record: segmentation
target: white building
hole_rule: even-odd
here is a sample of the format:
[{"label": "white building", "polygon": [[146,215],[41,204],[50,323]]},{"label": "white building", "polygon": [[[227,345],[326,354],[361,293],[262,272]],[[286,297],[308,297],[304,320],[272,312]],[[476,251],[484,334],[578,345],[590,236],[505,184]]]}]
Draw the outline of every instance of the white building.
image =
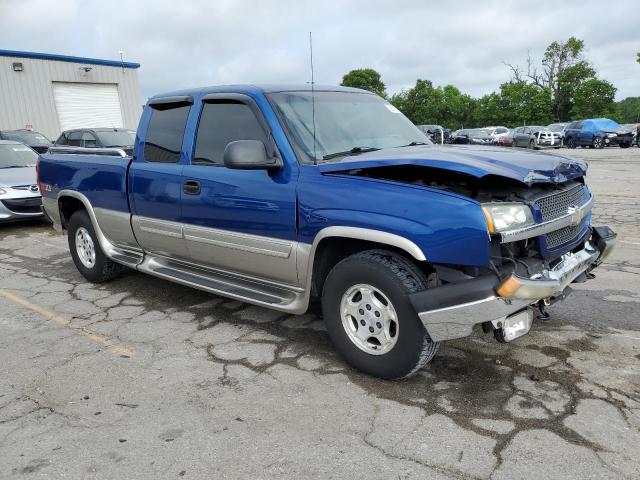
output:
[{"label": "white building", "polygon": [[74,128],[118,127],[136,129],[142,109],[137,72],[140,65],[135,63],[40,53],[0,50],[0,130],[33,129],[55,140],[62,131]]}]

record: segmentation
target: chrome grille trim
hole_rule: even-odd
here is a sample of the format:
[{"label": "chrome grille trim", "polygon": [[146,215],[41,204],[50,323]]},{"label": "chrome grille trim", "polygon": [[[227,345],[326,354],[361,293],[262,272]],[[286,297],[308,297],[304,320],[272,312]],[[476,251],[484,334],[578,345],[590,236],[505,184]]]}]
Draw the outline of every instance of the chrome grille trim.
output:
[{"label": "chrome grille trim", "polygon": [[588,200],[582,205],[576,208],[575,212],[570,213],[566,213],[558,218],[518,229],[511,230],[500,233],[501,242],[505,243],[517,241],[539,236],[567,227],[574,226],[580,223],[591,210],[593,206],[593,196],[590,196]]}]

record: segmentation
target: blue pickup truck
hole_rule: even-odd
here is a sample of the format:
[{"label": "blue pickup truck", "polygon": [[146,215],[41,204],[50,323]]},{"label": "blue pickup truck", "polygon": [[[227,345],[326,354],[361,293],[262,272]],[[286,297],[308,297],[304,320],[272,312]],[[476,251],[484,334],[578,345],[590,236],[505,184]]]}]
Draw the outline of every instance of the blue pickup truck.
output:
[{"label": "blue pickup truck", "polygon": [[476,326],[505,343],[529,332],[536,311],[567,296],[572,282],[585,282],[613,248],[616,235],[608,228],[589,225],[593,198],[585,182],[586,164],[560,156],[483,147],[435,145],[390,103],[363,90],[336,87],[226,86],[175,92],[150,98],[143,111],[132,156],[118,149],[53,148],[39,158],[37,170],[44,209],[59,231],[67,230],[70,253],[79,272],[92,283],[111,280],[126,267],[213,293],[294,314],[305,313],[312,299],[320,299],[328,333],[340,354],[357,369],[389,380],[412,375],[433,358],[441,341],[469,336]]}]

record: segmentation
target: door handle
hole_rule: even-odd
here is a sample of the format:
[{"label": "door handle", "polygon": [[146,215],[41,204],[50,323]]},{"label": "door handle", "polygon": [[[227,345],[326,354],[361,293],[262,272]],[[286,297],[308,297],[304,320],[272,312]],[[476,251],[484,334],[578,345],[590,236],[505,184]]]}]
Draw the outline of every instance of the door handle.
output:
[{"label": "door handle", "polygon": [[183,191],[185,194],[194,195],[199,195],[201,192],[201,186],[200,182],[193,180],[188,180],[183,183]]}]

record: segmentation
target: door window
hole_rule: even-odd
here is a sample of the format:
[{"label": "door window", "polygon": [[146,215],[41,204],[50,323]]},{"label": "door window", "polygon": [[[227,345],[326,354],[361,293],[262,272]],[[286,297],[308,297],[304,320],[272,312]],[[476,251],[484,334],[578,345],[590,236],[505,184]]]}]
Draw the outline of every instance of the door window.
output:
[{"label": "door window", "polygon": [[176,163],[180,160],[180,155],[188,114],[190,109],[190,105],[180,104],[172,104],[168,105],[159,105],[152,107],[152,112],[146,136],[144,148],[144,159],[149,162],[170,163]]},{"label": "door window", "polygon": [[267,140],[265,132],[253,111],[248,105],[234,100],[224,100],[211,103],[204,103],[197,132],[195,148],[192,164],[197,165],[222,166],[225,148],[231,142],[239,140],[259,140],[266,144]]},{"label": "door window", "polygon": [[82,132],[80,131],[72,131],[68,136],[68,145],[71,146],[81,147]]},{"label": "door window", "polygon": [[81,141],[81,145],[86,148],[96,148],[97,146],[97,142],[96,138],[92,133],[88,132],[83,132],[82,134]]}]

